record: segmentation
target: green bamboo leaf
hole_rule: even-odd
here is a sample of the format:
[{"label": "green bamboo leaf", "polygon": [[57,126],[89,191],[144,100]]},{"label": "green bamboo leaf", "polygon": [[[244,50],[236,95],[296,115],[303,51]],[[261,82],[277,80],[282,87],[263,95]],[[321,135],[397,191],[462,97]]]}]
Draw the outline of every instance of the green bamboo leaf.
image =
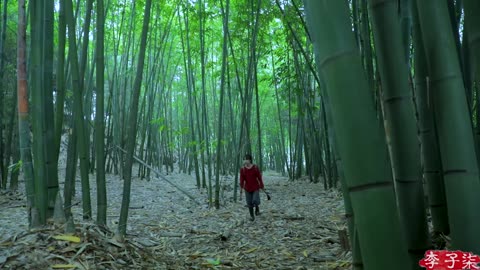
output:
[{"label": "green bamboo leaf", "polygon": [[166,130],[167,130],[167,125],[161,125],[158,130],[160,131],[158,132],[162,132]]},{"label": "green bamboo leaf", "polygon": [[13,172],[15,172],[21,168],[23,164],[22,160],[20,160],[16,163],[12,164],[9,166],[8,165],[8,169],[12,171]]},{"label": "green bamboo leaf", "polygon": [[207,263],[211,265],[216,266],[221,264],[221,260],[219,258],[213,259],[215,258],[206,258]]}]

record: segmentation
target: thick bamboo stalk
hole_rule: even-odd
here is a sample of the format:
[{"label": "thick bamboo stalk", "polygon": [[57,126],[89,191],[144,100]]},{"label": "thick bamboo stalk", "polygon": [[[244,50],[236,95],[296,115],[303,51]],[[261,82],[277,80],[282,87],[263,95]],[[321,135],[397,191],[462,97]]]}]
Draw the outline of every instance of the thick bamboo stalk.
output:
[{"label": "thick bamboo stalk", "polygon": [[97,22],[96,65],[96,109],[95,128],[96,142],[95,146],[96,162],[97,197],[97,223],[101,225],[106,225],[107,209],[107,195],[105,173],[105,142],[104,101],[104,61],[105,63],[104,54],[104,35],[105,31],[104,0],[97,0]]},{"label": "thick bamboo stalk", "polygon": [[18,0],[18,14],[17,49],[17,78],[18,122],[20,155],[22,162],[22,167],[24,176],[27,199],[27,214],[30,227],[31,225],[31,209],[35,206],[34,193],[34,175],[31,151],[29,123],[29,108],[27,82],[26,47],[26,27],[25,0]]},{"label": "thick bamboo stalk", "polygon": [[427,66],[419,22],[417,9],[412,7],[413,22],[413,43],[415,48],[414,53],[415,72],[414,77],[416,101],[418,114],[419,133],[421,144],[422,163],[424,177],[426,184],[431,217],[432,217],[433,229],[435,233],[440,233],[449,234],[448,215],[445,194],[445,188],[443,179],[442,168],[440,153],[438,148],[437,131],[434,123],[433,106],[430,101],[429,93],[427,83],[428,75],[427,70]]},{"label": "thick bamboo stalk", "polygon": [[[88,171],[88,163],[87,148],[88,142],[85,131],[85,124],[83,110],[83,102],[81,90],[80,75],[75,32],[75,24],[73,16],[73,11],[72,0],[66,0],[65,5],[66,15],[66,19],[68,26],[69,52],[69,56],[72,73],[72,82],[74,98],[74,127],[73,132],[76,133],[76,140],[80,162],[80,168],[82,188],[82,195],[83,217],[85,219],[90,219],[92,214],[91,206],[90,187]],[[74,163],[76,165],[76,157]]]},{"label": "thick bamboo stalk", "polygon": [[128,139],[127,142],[127,149],[124,180],[123,194],[118,230],[118,235],[122,241],[125,236],[127,224],[128,212],[130,201],[131,183],[133,159],[136,142],[136,130],[138,111],[138,103],[140,95],[144,65],[147,37],[149,27],[150,15],[152,0],[147,0],[145,4],[145,8],[142,32],[137,65],[137,70],[134,83],[131,106],[130,105],[131,110],[129,117],[127,132]]},{"label": "thick bamboo stalk", "polygon": [[429,90],[434,108],[435,121],[438,133],[439,145],[442,163],[447,201],[452,243],[453,249],[460,249],[467,252],[480,253],[480,232],[477,225],[480,221],[480,211],[478,211],[478,193],[480,189],[479,173],[471,123],[464,88],[463,80],[455,42],[449,20],[447,3],[433,0],[416,0],[429,73]]},{"label": "thick bamboo stalk", "polygon": [[339,153],[344,163],[345,175],[355,217],[362,257],[366,269],[393,269],[404,270],[411,269],[412,264],[408,255],[406,242],[397,211],[391,168],[383,129],[377,119],[369,85],[363,69],[360,56],[355,41],[349,16],[349,9],[346,1],[314,0],[304,0],[306,14],[312,34],[313,43],[318,57],[317,65],[324,81],[331,104],[333,123],[336,133]]},{"label": "thick bamboo stalk", "polygon": [[387,135],[390,139],[391,155],[395,181],[395,189],[399,206],[400,215],[406,235],[408,249],[413,263],[412,267],[419,268],[418,263],[430,245],[428,234],[421,169],[420,150],[417,134],[417,128],[414,103],[412,97],[412,90],[409,83],[409,68],[408,63],[405,59],[405,43],[400,22],[397,14],[398,8],[398,0],[369,0],[369,14],[371,15],[377,59],[383,91],[383,104],[385,115],[385,119],[388,124]]}]

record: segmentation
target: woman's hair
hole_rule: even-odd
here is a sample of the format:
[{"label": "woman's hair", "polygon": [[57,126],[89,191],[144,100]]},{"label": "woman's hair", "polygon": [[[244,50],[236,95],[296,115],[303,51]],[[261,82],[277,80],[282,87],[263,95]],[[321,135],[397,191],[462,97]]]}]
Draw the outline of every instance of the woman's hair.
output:
[{"label": "woman's hair", "polygon": [[246,154],[244,158],[246,160],[250,160],[252,163],[252,156],[250,154]]}]

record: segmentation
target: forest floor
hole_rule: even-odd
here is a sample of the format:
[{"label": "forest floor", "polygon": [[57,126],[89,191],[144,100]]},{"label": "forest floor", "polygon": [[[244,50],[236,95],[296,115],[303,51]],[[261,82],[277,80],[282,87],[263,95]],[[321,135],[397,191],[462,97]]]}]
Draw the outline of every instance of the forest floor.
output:
[{"label": "forest floor", "polygon": [[[252,223],[243,199],[233,203],[233,176],[222,176],[222,204],[219,210],[208,207],[208,195],[205,189],[196,189],[194,176],[175,172],[164,177],[194,196],[201,205],[198,205],[179,190],[160,178],[153,177],[149,180],[133,177],[126,241],[122,243],[115,240],[114,233],[117,229],[122,197],[123,184],[118,175],[107,175],[108,204],[107,230],[96,226],[93,221],[82,221],[81,189],[78,174],[73,210],[77,239],[58,240],[53,236],[64,235],[63,228],[52,225],[40,230],[29,231],[26,214],[24,189],[22,181],[18,192],[6,191],[0,192],[0,269],[51,269],[55,268],[86,269],[348,269],[351,265],[351,253],[342,248],[339,232],[346,229],[342,197],[338,190],[325,191],[322,184],[315,184],[305,180],[290,181],[286,178],[271,172],[264,172],[264,183],[272,198],[268,201],[265,194],[261,195],[261,215]],[[91,196],[94,220],[96,216],[96,184],[94,175],[90,175]],[[64,169],[59,169],[59,178],[63,190]],[[134,175],[138,171],[134,166]]]}]

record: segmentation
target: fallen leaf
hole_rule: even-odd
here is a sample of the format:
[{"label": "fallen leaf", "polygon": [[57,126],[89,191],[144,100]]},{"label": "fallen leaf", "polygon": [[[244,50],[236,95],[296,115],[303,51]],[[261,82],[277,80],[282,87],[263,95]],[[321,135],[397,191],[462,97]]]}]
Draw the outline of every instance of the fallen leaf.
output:
[{"label": "fallen leaf", "polygon": [[12,244],[12,242],[11,241],[8,241],[0,243],[0,246],[11,246]]},{"label": "fallen leaf", "polygon": [[215,259],[211,258],[207,258],[206,260],[208,264],[216,266],[216,265],[220,265],[221,262],[219,258]]},{"label": "fallen leaf", "polygon": [[283,254],[289,258],[291,259],[295,257],[291,252],[285,250],[281,252],[283,253],[281,254]]},{"label": "fallen leaf", "polygon": [[76,236],[66,235],[56,235],[58,236],[53,236],[54,239],[59,240],[72,242],[76,243],[80,243],[81,241],[81,239],[80,238]]},{"label": "fallen leaf", "polygon": [[201,253],[197,251],[196,252],[188,256],[191,257],[189,258],[195,259],[199,257],[202,257],[203,256],[202,253]]},{"label": "fallen leaf", "polygon": [[76,268],[76,266],[71,264],[57,264],[50,266],[54,269],[72,269]]}]

